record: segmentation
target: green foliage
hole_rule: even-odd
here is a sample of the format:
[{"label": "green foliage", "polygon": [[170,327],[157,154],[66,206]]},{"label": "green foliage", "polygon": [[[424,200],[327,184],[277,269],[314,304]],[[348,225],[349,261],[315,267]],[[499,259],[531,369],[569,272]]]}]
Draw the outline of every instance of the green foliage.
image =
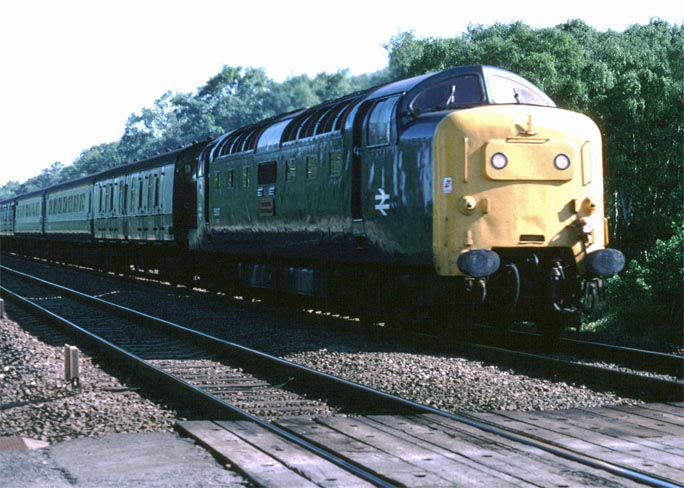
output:
[{"label": "green foliage", "polygon": [[655,336],[680,344],[683,339],[684,310],[683,306],[684,284],[684,222],[676,227],[675,235],[666,240],[657,240],[653,247],[643,252],[639,258],[631,261],[624,272],[608,280],[608,293],[613,312],[608,325],[615,328],[622,328],[632,335]]},{"label": "green foliage", "polygon": [[40,175],[33,177],[21,184],[12,180],[0,189],[0,195],[2,198],[9,197],[19,194],[26,193],[41,189],[56,183],[60,181],[60,172],[64,169],[64,165],[60,162],[55,162],[48,168],[43,170]]}]

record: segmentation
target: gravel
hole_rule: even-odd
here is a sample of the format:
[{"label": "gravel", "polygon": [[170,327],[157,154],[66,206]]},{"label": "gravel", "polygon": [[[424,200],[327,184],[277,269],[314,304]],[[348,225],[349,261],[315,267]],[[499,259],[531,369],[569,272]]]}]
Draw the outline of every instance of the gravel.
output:
[{"label": "gravel", "polygon": [[611,393],[597,392],[583,386],[534,378],[480,362],[457,357],[441,355],[398,352],[367,352],[363,353],[325,350],[301,354],[289,355],[286,359],[354,381],[446,411],[541,410],[604,406],[610,404],[637,404],[638,400],[623,398]]},{"label": "gravel", "polygon": [[87,356],[80,354],[79,371],[82,380],[79,388],[64,380],[64,364],[62,348],[45,344],[26,332],[16,323],[9,320],[0,319],[0,436],[18,436],[36,439],[52,443],[79,437],[100,437],[108,434],[130,432],[156,432],[171,431],[177,412],[142,397],[115,378],[105,372]]},{"label": "gravel", "polygon": [[[18,436],[38,439],[52,443],[78,437],[98,437],[114,433],[171,431],[176,418],[182,419],[182,413],[138,394],[135,389],[104,371],[86,355],[81,353],[80,367],[81,387],[75,387],[64,380],[63,348],[41,342],[25,331],[16,322],[2,319],[0,323],[0,436]],[[357,338],[357,344],[347,342],[335,346],[300,348],[296,352],[285,355],[286,359],[318,369],[441,409],[481,411],[500,410],[544,410],[578,407],[594,407],[612,404],[638,403],[636,399],[622,398],[611,393],[597,392],[582,386],[533,378],[491,365],[458,357],[428,353],[400,351],[369,346],[369,338]]]}]

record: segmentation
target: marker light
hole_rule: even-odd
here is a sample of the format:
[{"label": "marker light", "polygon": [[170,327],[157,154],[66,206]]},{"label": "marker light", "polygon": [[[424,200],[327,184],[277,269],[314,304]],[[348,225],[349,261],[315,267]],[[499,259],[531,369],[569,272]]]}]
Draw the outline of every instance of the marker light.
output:
[{"label": "marker light", "polygon": [[500,256],[495,252],[490,250],[480,249],[473,249],[460,254],[457,259],[457,265],[461,272],[468,276],[479,278],[488,276],[496,272],[500,265]]},{"label": "marker light", "polygon": [[600,276],[611,276],[616,273],[619,273],[625,267],[625,257],[620,251],[613,249],[602,249],[590,253],[586,257],[584,262],[587,270],[591,275]]},{"label": "marker light", "polygon": [[570,160],[568,156],[564,154],[559,154],[554,158],[554,163],[555,167],[559,170],[565,170],[569,168],[570,164]]},{"label": "marker light", "polygon": [[502,153],[496,153],[492,156],[491,161],[491,163],[494,168],[498,170],[500,170],[506,167],[508,162],[507,157]]}]

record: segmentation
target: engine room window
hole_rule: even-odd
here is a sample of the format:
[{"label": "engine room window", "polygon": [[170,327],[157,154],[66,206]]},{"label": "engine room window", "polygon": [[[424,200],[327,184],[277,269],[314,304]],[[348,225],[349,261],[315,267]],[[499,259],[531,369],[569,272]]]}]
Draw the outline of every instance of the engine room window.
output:
[{"label": "engine room window", "polygon": [[221,172],[219,171],[215,171],[214,174],[214,188],[218,190],[219,189],[221,188]]},{"label": "engine room window", "polygon": [[306,156],[306,180],[314,180],[317,178],[318,170],[318,158],[315,156]]},{"label": "engine room window", "polygon": [[342,157],[341,152],[337,151],[333,151],[329,153],[329,176],[332,178],[341,176],[342,172]]},{"label": "engine room window", "polygon": [[257,177],[258,185],[264,185],[275,184],[277,179],[277,165],[276,161],[271,161],[267,162],[258,164],[257,168],[258,172]]},{"label": "engine room window", "polygon": [[296,161],[294,160],[287,160],[286,163],[286,181],[288,182],[292,182],[296,180]]},{"label": "engine room window", "polygon": [[244,167],[243,170],[243,187],[246,188],[250,187],[251,184],[250,167]]},{"label": "engine room window", "polygon": [[234,174],[235,174],[234,170],[229,170],[227,173],[227,180],[226,185],[228,189],[234,188],[235,182]]}]

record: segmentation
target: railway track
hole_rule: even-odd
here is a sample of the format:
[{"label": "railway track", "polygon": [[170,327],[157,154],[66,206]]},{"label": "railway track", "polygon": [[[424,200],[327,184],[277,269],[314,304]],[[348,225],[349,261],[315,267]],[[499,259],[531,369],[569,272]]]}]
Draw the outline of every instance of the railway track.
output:
[{"label": "railway track", "polygon": [[[450,353],[515,369],[522,367],[533,374],[571,382],[577,382],[602,389],[608,389],[647,400],[681,400],[684,396],[684,384],[681,379],[684,372],[684,357],[660,352],[580,340],[567,337],[551,345],[540,335],[521,332],[512,332],[504,336],[492,334],[487,327],[475,328],[470,336],[460,341],[446,343],[438,338],[404,332],[400,334],[371,324],[372,333],[382,334],[385,339],[413,346],[418,344],[431,350]],[[226,297],[232,305],[279,315],[283,313],[301,320],[308,320],[313,317],[319,324],[322,320],[334,328],[348,329],[352,327],[358,334],[368,333],[368,325],[313,313],[231,299]],[[215,329],[210,327],[203,330],[214,335]],[[53,273],[39,271],[41,275],[50,277]],[[153,281],[149,284],[169,288]],[[16,260],[19,266],[23,260]]]},{"label": "railway track", "polygon": [[526,367],[545,375],[561,377],[567,380],[578,381],[597,387],[608,387],[647,400],[680,401],[684,396],[684,357],[659,352],[565,338],[550,346],[541,338],[522,333],[507,335],[504,342],[500,338],[484,339],[466,345],[471,354],[481,360],[494,361],[498,364],[509,365],[524,363]]},{"label": "railway track", "polygon": [[614,364],[619,367],[643,371],[645,373],[660,374],[680,378],[684,375],[684,356],[672,354],[641,348],[611,344],[574,338],[570,335],[562,336],[558,341],[550,343],[540,335],[519,330],[513,330],[504,335],[492,335],[488,329],[484,327],[474,334],[474,340],[483,345],[492,345],[534,354],[552,354],[559,358],[575,358],[579,361],[590,363]]},{"label": "railway track", "polygon": [[[390,482],[341,457],[271,423],[274,418],[300,416],[325,416],[340,408],[347,412],[378,415],[385,414],[428,414],[457,421],[471,427],[543,450],[549,453],[650,486],[677,486],[669,480],[611,463],[514,432],[464,414],[452,414],[327,375],[175,324],[93,297],[3,267],[3,295],[34,309],[76,332],[93,347],[104,350],[158,388],[162,385],[177,398],[200,409],[212,418],[250,420],[321,456],[341,468],[377,486],[393,486]],[[310,397],[304,400],[291,398],[293,385],[305,385]],[[255,401],[244,402],[244,398],[234,399],[247,391],[252,392],[265,393]],[[258,370],[259,377],[251,376],[246,381],[243,369]],[[311,402],[310,398],[319,394],[328,397],[329,402]],[[282,391],[276,383],[284,378],[290,387]],[[11,287],[24,289],[19,293],[6,288],[8,280]],[[75,315],[76,319],[61,318],[60,313]],[[270,374],[270,381],[263,378]]]}]

